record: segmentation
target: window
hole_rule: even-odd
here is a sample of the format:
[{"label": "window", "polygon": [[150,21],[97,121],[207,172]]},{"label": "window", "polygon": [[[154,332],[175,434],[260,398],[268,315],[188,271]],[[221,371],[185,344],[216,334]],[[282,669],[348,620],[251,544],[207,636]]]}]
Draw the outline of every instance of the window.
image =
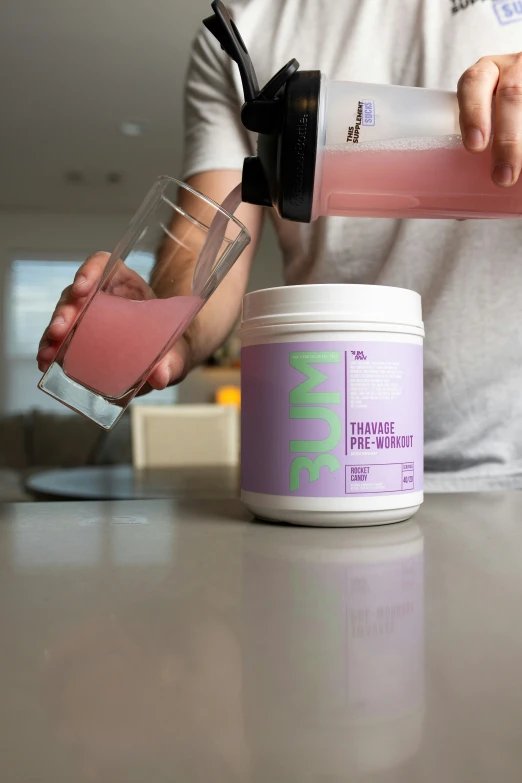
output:
[{"label": "window", "polygon": [[[6,413],[21,412],[36,408],[63,413],[67,413],[67,408],[38,390],[37,384],[41,376],[35,361],[39,341],[63,289],[71,283],[77,270],[82,263],[81,259],[67,260],[17,258],[12,261],[7,282],[5,316],[5,355],[7,384],[6,393]],[[133,254],[130,266],[148,280],[154,259],[144,254]],[[153,404],[172,404],[176,398],[176,388],[170,388],[162,392],[153,392],[139,401]]]},{"label": "window", "polygon": [[12,264],[8,289],[9,315],[7,325],[7,350],[9,358],[30,358],[34,360],[41,335],[49,322],[50,316],[63,289],[70,284],[81,262],[65,261],[45,261],[15,260]]}]

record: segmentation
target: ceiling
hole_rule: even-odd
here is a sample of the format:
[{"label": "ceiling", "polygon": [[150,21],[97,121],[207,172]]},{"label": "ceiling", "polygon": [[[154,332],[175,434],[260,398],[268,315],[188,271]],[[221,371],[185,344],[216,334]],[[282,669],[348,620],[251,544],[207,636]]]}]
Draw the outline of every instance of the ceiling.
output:
[{"label": "ceiling", "polygon": [[[182,87],[191,41],[201,21],[210,11],[210,0],[48,0],[3,0],[0,29],[0,102],[2,118],[0,125],[0,209],[30,209],[53,211],[121,213],[134,210],[158,173],[179,174],[182,146]],[[143,137],[125,137],[118,128],[122,120],[146,120],[148,127]],[[85,176],[82,182],[69,183],[64,179],[67,171],[79,171]],[[106,178],[112,171],[123,175],[120,183],[107,183]]]}]

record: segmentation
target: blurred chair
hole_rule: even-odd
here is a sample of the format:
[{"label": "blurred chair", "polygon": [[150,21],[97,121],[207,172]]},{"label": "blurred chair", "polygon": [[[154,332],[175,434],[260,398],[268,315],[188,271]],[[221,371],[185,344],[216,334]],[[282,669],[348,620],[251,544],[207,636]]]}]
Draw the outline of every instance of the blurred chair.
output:
[{"label": "blurred chair", "polygon": [[154,406],[140,405],[131,406],[133,465],[138,468],[181,466],[187,467],[220,465],[225,466],[236,466],[239,460],[239,412],[235,406],[205,405],[195,405]]}]

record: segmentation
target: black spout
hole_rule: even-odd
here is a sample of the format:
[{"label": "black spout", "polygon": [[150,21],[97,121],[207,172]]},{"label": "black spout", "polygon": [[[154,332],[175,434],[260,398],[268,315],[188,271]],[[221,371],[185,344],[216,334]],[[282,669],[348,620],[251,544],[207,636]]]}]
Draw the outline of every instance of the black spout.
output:
[{"label": "black spout", "polygon": [[276,133],[280,129],[281,121],[281,107],[280,103],[281,93],[286,83],[295,73],[299,67],[299,63],[294,59],[288,63],[260,90],[253,63],[243,40],[225,5],[219,0],[214,0],[211,4],[215,14],[202,22],[219,42],[222,48],[238,65],[243,87],[245,102],[242,111],[242,122],[247,129],[257,133],[266,134]]},{"label": "black spout", "polygon": [[238,64],[244,91],[245,101],[251,101],[257,98],[259,93],[259,87],[254,67],[242,38],[225,5],[219,0],[214,0],[211,4],[215,14],[205,19],[203,23],[219,42],[223,50]]},{"label": "black spout", "polygon": [[245,102],[241,110],[241,120],[244,127],[257,134],[257,156],[247,158],[244,163],[242,182],[242,201],[268,207],[273,205],[281,217],[300,222],[310,222],[312,214],[318,131],[321,74],[317,71],[299,72],[299,63],[293,58],[260,90],[253,64],[244,42],[226,7],[221,0],[212,0],[214,15],[204,20],[204,25],[219,42],[222,48],[238,65],[243,87]]}]

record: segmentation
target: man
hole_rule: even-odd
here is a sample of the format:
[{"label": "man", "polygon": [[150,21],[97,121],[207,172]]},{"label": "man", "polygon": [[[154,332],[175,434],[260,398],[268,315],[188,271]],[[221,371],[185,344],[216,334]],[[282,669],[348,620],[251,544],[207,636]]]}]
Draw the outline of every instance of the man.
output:
[{"label": "man", "polygon": [[[426,328],[425,361],[426,458],[427,488],[445,490],[487,489],[522,486],[522,398],[519,388],[522,372],[522,329],[518,301],[522,272],[517,252],[522,242],[522,221],[410,221],[326,218],[309,225],[286,223],[272,216],[283,249],[286,283],[336,282],[393,285],[414,289],[422,295]],[[471,0],[231,0],[231,9],[263,84],[291,57],[297,57],[303,69],[320,69],[334,79],[454,89],[458,82],[463,140],[470,154],[483,154],[492,136],[492,101],[495,119],[491,175],[499,187],[516,186],[522,166],[522,52],[522,22],[521,3]],[[236,68],[209,33],[203,30],[195,40],[187,78],[184,178],[195,188],[220,202],[239,180],[243,157],[253,153],[255,139],[242,128],[239,117],[243,94]],[[243,204],[237,214],[252,233],[253,243],[198,318],[192,329],[155,369],[148,382],[157,390],[178,380],[222,343],[236,319],[263,218],[261,209]],[[65,291],[38,353],[39,369],[45,370],[106,262],[106,254],[96,254],[79,270],[73,286]]]}]

